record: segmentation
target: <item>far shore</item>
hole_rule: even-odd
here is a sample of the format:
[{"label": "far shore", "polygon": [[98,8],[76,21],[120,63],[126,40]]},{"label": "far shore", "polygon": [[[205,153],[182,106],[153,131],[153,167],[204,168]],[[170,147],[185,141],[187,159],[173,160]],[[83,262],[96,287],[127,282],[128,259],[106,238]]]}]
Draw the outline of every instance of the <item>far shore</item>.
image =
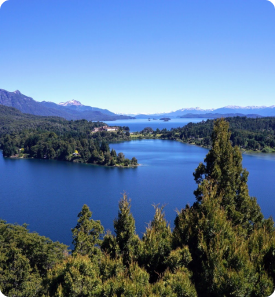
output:
[{"label": "far shore", "polygon": [[[155,137],[151,135],[148,135],[146,136],[142,134],[131,134],[131,141],[137,140],[148,139],[152,139],[156,140],[156,139],[160,140],[164,140],[177,141],[185,144],[194,145],[198,147],[206,148],[207,149],[211,149],[211,146],[207,146],[199,145],[193,142],[189,142],[183,141],[180,139],[176,139],[162,138],[158,137],[162,134],[160,134]],[[266,151],[254,150],[246,150],[242,148],[240,148],[242,153],[245,154],[252,154],[250,155],[257,154],[274,154],[275,152],[275,150]]]}]

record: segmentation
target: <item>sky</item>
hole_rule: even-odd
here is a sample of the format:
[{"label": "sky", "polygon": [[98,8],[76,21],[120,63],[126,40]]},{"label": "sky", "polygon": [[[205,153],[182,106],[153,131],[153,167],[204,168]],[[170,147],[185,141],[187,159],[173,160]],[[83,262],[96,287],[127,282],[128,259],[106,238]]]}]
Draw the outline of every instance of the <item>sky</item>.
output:
[{"label": "sky", "polygon": [[166,112],[189,107],[216,108],[229,105],[249,106],[254,105],[275,105],[275,9],[272,3],[265,0],[69,0],[7,0],[0,9],[0,88],[11,92],[16,90],[38,101],[51,101],[57,103],[75,99],[86,105],[103,108],[119,113],[149,113]]}]

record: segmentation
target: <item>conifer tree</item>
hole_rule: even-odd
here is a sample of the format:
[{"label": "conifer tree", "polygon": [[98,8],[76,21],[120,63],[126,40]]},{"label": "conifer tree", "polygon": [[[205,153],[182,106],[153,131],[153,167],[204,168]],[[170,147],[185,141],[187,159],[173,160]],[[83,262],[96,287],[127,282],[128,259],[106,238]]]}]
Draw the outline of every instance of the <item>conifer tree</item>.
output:
[{"label": "conifer tree", "polygon": [[100,150],[104,152],[104,153],[109,152],[110,152],[110,149],[108,143],[107,143],[104,141],[102,141],[100,148]]},{"label": "conifer tree", "polygon": [[78,215],[78,222],[75,228],[72,229],[73,237],[74,250],[73,251],[74,254],[88,255],[90,256],[95,255],[100,253],[100,249],[97,246],[101,244],[102,240],[100,238],[104,231],[104,229],[99,220],[95,221],[96,220],[91,219],[92,213],[87,205],[83,205],[81,212]]},{"label": "conifer tree", "polygon": [[229,124],[223,119],[219,119],[215,121],[212,136],[212,146],[205,159],[205,164],[200,163],[194,174],[194,178],[198,185],[197,189],[194,193],[198,202],[200,202],[202,198],[202,181],[211,179],[217,187],[217,196],[222,195],[222,205],[227,212],[228,218],[232,220],[234,225],[241,224],[249,230],[250,230],[254,224],[262,222],[263,216],[257,203],[255,198],[251,198],[248,193],[248,189],[247,184],[248,174],[247,170],[242,168],[242,157],[240,149],[236,145],[233,149],[230,140]]},{"label": "conifer tree", "polygon": [[273,284],[272,277],[264,267],[262,260],[266,253],[264,249],[259,248],[259,244],[267,249],[267,242],[271,235],[264,235],[263,230],[251,233],[249,240],[245,240],[244,233],[244,228],[240,225],[234,226],[231,220],[227,219],[227,213],[224,207],[222,207],[222,196],[217,196],[217,186],[212,180],[204,180],[201,185],[202,195],[201,204],[197,207],[186,208],[179,213],[175,221],[174,240],[178,242],[178,246],[188,245],[193,259],[187,267],[194,273],[192,278],[197,290],[199,296],[211,297],[228,296],[269,296],[273,290]]},{"label": "conifer tree", "polygon": [[118,245],[120,251],[121,257],[122,255],[124,265],[129,265],[135,255],[139,239],[138,238],[135,231],[136,230],[135,223],[133,216],[130,211],[131,206],[131,202],[128,198],[125,192],[119,203],[119,208],[118,217],[114,221],[114,228],[116,235],[116,241]]},{"label": "conifer tree", "polygon": [[195,285],[199,296],[268,296],[272,293],[274,286],[274,271],[271,264],[274,259],[272,255],[275,234],[274,229],[274,223],[271,219],[265,220],[255,199],[251,198],[248,194],[247,182],[248,172],[242,168],[242,159],[240,150],[231,146],[227,123],[222,119],[216,121],[212,137],[213,146],[205,158],[206,165],[201,163],[194,173],[195,179],[199,185],[195,194],[198,201],[191,207],[187,206],[176,217],[173,233],[173,248],[188,246],[193,260],[189,263],[188,267],[193,273],[192,279]]},{"label": "conifer tree", "polygon": [[150,275],[150,282],[155,282],[163,272],[167,269],[167,265],[165,262],[171,251],[172,247],[172,233],[169,225],[165,219],[165,215],[163,209],[165,208],[163,207],[154,206],[155,210],[155,214],[153,220],[146,229],[142,239],[141,250],[139,254],[139,262],[142,267],[143,265]]},{"label": "conifer tree", "polygon": [[69,257],[61,263],[57,265],[51,270],[49,271],[47,279],[49,289],[48,290],[48,296],[68,297],[70,296],[93,297],[101,296],[102,284],[99,274],[99,269],[97,264],[90,260],[90,259],[87,255],[85,256],[78,254],[73,257],[71,256]]}]

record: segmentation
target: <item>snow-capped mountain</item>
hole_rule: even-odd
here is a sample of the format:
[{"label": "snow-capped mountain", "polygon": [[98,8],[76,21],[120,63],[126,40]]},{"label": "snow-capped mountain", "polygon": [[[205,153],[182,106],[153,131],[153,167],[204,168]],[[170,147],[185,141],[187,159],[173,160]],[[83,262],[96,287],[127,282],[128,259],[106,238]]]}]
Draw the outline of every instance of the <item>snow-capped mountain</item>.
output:
[{"label": "snow-capped mountain", "polygon": [[248,106],[244,107],[240,106],[228,105],[230,106],[227,106],[215,109],[214,108],[210,109],[203,109],[199,107],[189,108],[182,108],[178,110],[159,114],[155,113],[156,114],[143,114],[135,115],[136,118],[140,118],[140,119],[144,118],[157,117],[161,116],[162,117],[169,117],[174,118],[184,116],[188,114],[191,115],[215,114],[232,114],[245,115],[249,115],[254,114],[252,115],[269,116],[275,116],[275,105],[269,106],[270,107],[264,106]]},{"label": "snow-capped mountain", "polygon": [[73,100],[65,102],[62,102],[57,105],[66,106],[84,106],[81,102],[73,99]]},{"label": "snow-capped mountain", "polygon": [[259,109],[270,108],[274,107],[274,105],[269,107],[265,106],[244,106],[246,107],[231,105],[227,105],[229,106],[225,106],[224,108],[235,109]]},{"label": "snow-capped mountain", "polygon": [[275,116],[275,105],[273,105],[268,107],[266,106],[248,106],[244,107],[238,106],[228,106],[216,109],[213,112],[224,114],[227,113],[241,113],[246,115],[251,113],[256,114],[263,116]]},{"label": "snow-capped mountain", "polygon": [[52,102],[41,101],[43,102],[35,101],[33,98],[26,96],[19,91],[10,92],[2,89],[0,89],[0,105],[4,105],[9,107],[13,107],[19,110],[24,113],[27,113],[35,115],[50,116],[55,116],[62,117],[69,120],[74,120],[83,119],[97,121],[104,121],[122,119],[128,119],[132,117],[126,116],[121,116],[114,113],[106,109],[102,109],[94,107],[81,105],[81,102],[74,100],[59,104]]},{"label": "snow-capped mountain", "polygon": [[192,107],[190,108],[183,108],[176,111],[177,112],[182,112],[189,111],[187,112],[193,111],[191,112],[196,111],[205,113],[206,112],[210,112],[214,110],[215,109],[201,109],[200,107],[196,107],[192,108]]}]

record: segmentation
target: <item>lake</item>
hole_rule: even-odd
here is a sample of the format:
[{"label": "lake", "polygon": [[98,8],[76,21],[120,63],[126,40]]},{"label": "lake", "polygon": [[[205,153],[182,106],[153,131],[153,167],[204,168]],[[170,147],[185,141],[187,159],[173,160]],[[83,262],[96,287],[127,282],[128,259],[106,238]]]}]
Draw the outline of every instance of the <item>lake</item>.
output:
[{"label": "lake", "polygon": [[[123,152],[129,158],[135,156],[142,165],[137,168],[124,169],[120,168],[112,168],[83,164],[76,164],[56,161],[42,160],[19,160],[0,158],[1,175],[0,180],[0,196],[1,202],[0,217],[10,223],[29,224],[29,229],[38,233],[69,245],[71,244],[71,229],[77,224],[77,216],[84,203],[88,205],[93,213],[93,219],[100,220],[106,229],[113,229],[113,221],[118,212],[118,202],[124,190],[132,200],[132,212],[136,221],[137,233],[141,235],[148,223],[153,218],[154,212],[152,204],[166,205],[165,210],[167,220],[173,224],[176,214],[175,210],[183,208],[187,203],[192,204],[194,200],[193,192],[196,187],[192,174],[197,166],[205,157],[207,149],[168,140],[137,140],[135,141],[113,144],[109,146],[119,152]],[[275,216],[275,169],[275,155],[261,155],[243,155],[243,163],[250,173],[249,178],[249,185],[250,195],[257,197],[265,217]]]},{"label": "lake", "polygon": [[108,121],[104,122],[106,123],[110,126],[125,126],[129,127],[131,132],[139,132],[145,128],[146,127],[150,127],[154,130],[158,129],[157,128],[161,130],[165,128],[169,130],[172,128],[176,128],[184,126],[189,123],[191,122],[195,123],[200,122],[204,120],[206,121],[208,119],[200,118],[172,118],[171,120],[166,122],[162,120],[152,120],[152,118],[149,122],[148,119],[142,119],[126,120]]}]

